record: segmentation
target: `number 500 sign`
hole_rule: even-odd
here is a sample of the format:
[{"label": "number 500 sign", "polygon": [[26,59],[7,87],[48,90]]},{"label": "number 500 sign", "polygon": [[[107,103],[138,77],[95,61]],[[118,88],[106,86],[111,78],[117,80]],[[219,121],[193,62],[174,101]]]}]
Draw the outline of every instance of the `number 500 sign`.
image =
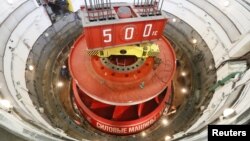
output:
[{"label": "number 500 sign", "polygon": [[[134,40],[136,40],[136,38],[147,38],[153,36],[158,36],[158,30],[151,30],[153,29],[152,26],[154,25],[150,24],[146,24],[143,29],[141,33],[141,35],[136,35],[139,34],[137,30],[139,28],[134,25],[126,26],[123,28],[119,30],[120,34],[118,35],[113,35],[112,28],[107,28],[102,30],[103,40],[104,43],[108,43],[112,42],[114,37],[112,36],[120,36],[121,39],[125,41]],[[140,37],[137,36],[142,36]]]},{"label": "number 500 sign", "polygon": [[89,26],[84,27],[84,31],[88,48],[89,49],[101,48],[106,47],[115,46],[127,44],[134,44],[139,43],[143,41],[149,41],[156,40],[160,38],[163,32],[164,27],[167,20],[165,19],[156,19],[158,20],[142,21],[133,22],[121,23],[112,23],[103,25],[99,24],[98,24],[94,26]]}]

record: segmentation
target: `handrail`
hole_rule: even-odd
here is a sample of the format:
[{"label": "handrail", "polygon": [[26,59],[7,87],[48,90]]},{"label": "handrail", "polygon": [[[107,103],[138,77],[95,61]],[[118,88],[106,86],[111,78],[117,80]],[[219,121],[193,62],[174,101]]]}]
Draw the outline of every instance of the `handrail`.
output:
[{"label": "handrail", "polygon": [[240,75],[244,72],[234,72],[230,74],[224,78],[216,82],[214,85],[210,87],[209,91],[211,92],[218,88],[218,87],[222,86],[231,79],[234,78],[237,74],[241,74]]}]

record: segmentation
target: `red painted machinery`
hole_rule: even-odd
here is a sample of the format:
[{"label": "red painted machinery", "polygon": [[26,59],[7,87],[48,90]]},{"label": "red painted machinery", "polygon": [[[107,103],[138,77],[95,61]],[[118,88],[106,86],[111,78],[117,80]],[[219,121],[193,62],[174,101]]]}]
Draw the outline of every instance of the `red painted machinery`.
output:
[{"label": "red painted machinery", "polygon": [[70,52],[69,61],[70,71],[73,78],[72,84],[75,102],[80,112],[89,122],[93,127],[110,134],[124,135],[137,133],[151,126],[161,115],[164,110],[167,110],[166,103],[170,101],[171,92],[171,83],[175,70],[175,54],[170,44],[162,35],[167,18],[160,12],[161,1],[156,0],[134,1],[134,4],[120,3],[116,4],[106,0],[97,1],[85,0],[85,8],[82,13],[83,19],[84,32],[74,44]]}]

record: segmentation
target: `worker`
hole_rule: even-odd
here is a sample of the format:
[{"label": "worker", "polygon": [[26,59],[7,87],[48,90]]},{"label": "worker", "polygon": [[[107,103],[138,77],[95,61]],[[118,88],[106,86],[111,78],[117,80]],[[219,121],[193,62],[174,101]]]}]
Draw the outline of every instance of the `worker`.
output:
[{"label": "worker", "polygon": [[70,78],[69,72],[66,65],[64,65],[61,67],[61,71],[60,72],[62,77],[64,77],[64,78],[69,80]]},{"label": "worker", "polygon": [[48,4],[51,8],[53,12],[57,15],[61,15],[67,13],[68,11],[68,4],[66,0],[49,0],[48,3]]}]

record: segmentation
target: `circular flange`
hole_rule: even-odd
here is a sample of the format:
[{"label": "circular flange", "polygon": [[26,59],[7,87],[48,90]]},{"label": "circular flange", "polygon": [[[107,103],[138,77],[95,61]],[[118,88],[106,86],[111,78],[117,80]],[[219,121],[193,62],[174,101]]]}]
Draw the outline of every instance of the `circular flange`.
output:
[{"label": "circular flange", "polygon": [[154,43],[158,44],[160,51],[158,58],[161,60],[159,64],[155,63],[154,58],[148,57],[143,65],[139,69],[126,73],[122,73],[116,72],[109,68],[104,66],[98,57],[92,57],[88,55],[87,51],[87,47],[86,40],[83,34],[75,43],[71,50],[69,58],[69,64],[71,73],[74,80],[82,91],[92,98],[98,101],[112,105],[133,105],[147,101],[153,98],[162,92],[167,86],[171,81],[175,71],[175,54],[168,41],[163,37]]},{"label": "circular flange", "polygon": [[137,59],[134,63],[130,65],[126,65],[122,66],[123,65],[117,65],[113,63],[108,59],[110,58],[102,58],[100,59],[102,63],[102,64],[110,69],[111,69],[115,72],[124,72],[124,73],[133,71],[137,70],[145,63],[146,59],[142,58]]}]

